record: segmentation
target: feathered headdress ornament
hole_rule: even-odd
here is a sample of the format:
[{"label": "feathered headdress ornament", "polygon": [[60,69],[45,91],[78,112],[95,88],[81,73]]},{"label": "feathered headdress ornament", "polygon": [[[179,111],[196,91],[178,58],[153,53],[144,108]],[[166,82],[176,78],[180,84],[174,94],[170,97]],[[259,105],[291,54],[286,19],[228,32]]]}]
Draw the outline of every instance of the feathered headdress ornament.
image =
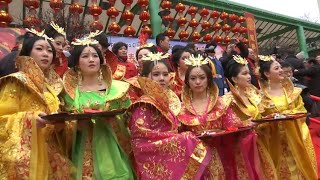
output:
[{"label": "feathered headdress ornament", "polygon": [[45,33],[45,30],[43,30],[40,32],[32,28],[30,29],[26,28],[27,31],[37,36],[45,38],[45,40],[48,40],[53,41],[53,38],[48,37]]},{"label": "feathered headdress ornament", "polygon": [[199,67],[201,66],[209,63],[209,59],[207,58],[202,57],[204,56],[198,55],[196,58],[192,53],[189,58],[185,59],[185,64],[187,65]]},{"label": "feathered headdress ornament", "polygon": [[70,43],[77,46],[83,46],[88,45],[86,46],[93,45],[100,43],[96,40],[94,39],[92,39],[102,33],[102,31],[99,32],[98,30],[95,32],[90,32],[90,34],[80,39],[76,39],[74,42]]},{"label": "feathered headdress ornament", "polygon": [[164,54],[161,52],[153,53],[151,52],[146,55],[143,55],[142,58],[143,61],[152,61],[156,64],[159,62],[157,61],[161,61],[160,60],[168,58],[170,55],[168,53]]},{"label": "feathered headdress ornament", "polygon": [[66,31],[65,33],[64,28],[61,27],[52,21],[50,24],[52,28],[54,28],[58,33],[64,35],[62,36],[66,37]]},{"label": "feathered headdress ornament", "polygon": [[149,35],[145,33],[141,33],[138,38],[139,40],[139,45],[141,45],[136,48],[139,49],[147,47],[151,47],[155,45],[152,43],[147,43],[147,39],[149,38]]},{"label": "feathered headdress ornament", "polygon": [[258,55],[259,59],[263,61],[268,61],[275,60],[273,56],[269,55],[270,56]]},{"label": "feathered headdress ornament", "polygon": [[240,64],[245,65],[249,64],[248,63],[247,60],[243,58],[239,55],[233,55],[233,57],[234,61],[235,61]]}]

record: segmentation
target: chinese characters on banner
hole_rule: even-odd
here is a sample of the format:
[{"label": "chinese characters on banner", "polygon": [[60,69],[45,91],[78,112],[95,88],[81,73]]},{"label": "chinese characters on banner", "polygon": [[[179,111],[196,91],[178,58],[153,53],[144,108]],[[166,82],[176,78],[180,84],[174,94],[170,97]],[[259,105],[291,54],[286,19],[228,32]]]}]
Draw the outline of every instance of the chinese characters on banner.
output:
[{"label": "chinese characters on banner", "polygon": [[257,40],[256,29],[254,15],[250,13],[246,12],[245,14],[244,12],[244,15],[246,19],[247,29],[248,35],[249,47],[252,48],[256,55],[260,54],[258,52],[258,45]]}]

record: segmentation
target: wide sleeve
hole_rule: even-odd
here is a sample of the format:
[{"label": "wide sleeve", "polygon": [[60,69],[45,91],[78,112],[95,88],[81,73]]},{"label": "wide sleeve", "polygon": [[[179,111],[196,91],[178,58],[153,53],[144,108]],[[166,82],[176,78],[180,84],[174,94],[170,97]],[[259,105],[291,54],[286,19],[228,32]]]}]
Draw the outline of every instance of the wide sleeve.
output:
[{"label": "wide sleeve", "polygon": [[228,108],[225,113],[225,115],[221,117],[224,130],[225,129],[227,129],[233,127],[240,127],[244,125],[242,121],[241,120],[232,109],[233,108],[229,107]]},{"label": "wide sleeve", "polygon": [[207,149],[198,138],[188,132],[186,133],[178,134],[176,130],[172,130],[169,125],[165,126],[166,120],[156,109],[155,107],[141,103],[141,105],[134,107],[132,112],[132,116],[130,120],[129,127],[131,131],[131,141],[137,168],[137,174],[140,179],[199,179],[210,159],[210,154]]}]

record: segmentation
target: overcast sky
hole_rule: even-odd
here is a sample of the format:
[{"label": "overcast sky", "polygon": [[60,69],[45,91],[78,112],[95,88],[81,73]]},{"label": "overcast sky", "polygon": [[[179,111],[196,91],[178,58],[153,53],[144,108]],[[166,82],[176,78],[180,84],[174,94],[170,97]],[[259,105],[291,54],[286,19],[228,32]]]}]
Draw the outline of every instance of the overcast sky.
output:
[{"label": "overcast sky", "polygon": [[317,0],[229,0],[235,2],[244,4],[274,12],[294,17],[300,18],[304,16],[305,15],[309,16],[313,21],[317,21],[317,23],[320,23],[319,12]]}]

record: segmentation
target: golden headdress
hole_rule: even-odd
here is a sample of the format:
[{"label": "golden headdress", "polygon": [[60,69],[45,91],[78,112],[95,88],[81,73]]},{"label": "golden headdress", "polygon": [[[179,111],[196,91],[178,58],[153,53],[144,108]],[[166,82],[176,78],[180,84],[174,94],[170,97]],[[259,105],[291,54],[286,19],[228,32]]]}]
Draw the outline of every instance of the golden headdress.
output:
[{"label": "golden headdress", "polygon": [[202,65],[208,64],[209,63],[209,59],[207,58],[202,57],[204,56],[198,55],[196,58],[192,53],[189,58],[185,59],[185,64],[187,65],[199,67]]},{"label": "golden headdress", "polygon": [[45,30],[43,30],[40,32],[32,28],[30,29],[26,28],[27,31],[37,36],[45,38],[45,40],[48,40],[53,41],[53,38],[48,37],[45,33]]},{"label": "golden headdress", "polygon": [[53,28],[60,34],[62,34],[66,39],[66,31],[65,33],[64,28],[61,27],[52,21],[50,24],[52,28]]},{"label": "golden headdress", "polygon": [[146,55],[143,55],[142,58],[143,61],[151,61],[155,62],[156,65],[158,61],[164,59],[168,58],[170,55],[168,53],[164,54],[161,52],[153,53],[151,52]]},{"label": "golden headdress", "polygon": [[266,56],[262,55],[258,55],[259,59],[263,61],[268,61],[275,60],[273,56],[271,55]]},{"label": "golden headdress", "polygon": [[233,55],[233,57],[234,61],[235,61],[240,64],[245,65],[249,64],[248,63],[247,60],[243,58],[239,55]]},{"label": "golden headdress", "polygon": [[102,31],[99,32],[98,30],[95,32],[90,32],[90,34],[89,35],[84,37],[80,39],[76,39],[74,42],[70,43],[77,46],[83,46],[88,45],[86,46],[93,45],[100,43],[96,40],[94,39],[92,39],[102,33]]}]

